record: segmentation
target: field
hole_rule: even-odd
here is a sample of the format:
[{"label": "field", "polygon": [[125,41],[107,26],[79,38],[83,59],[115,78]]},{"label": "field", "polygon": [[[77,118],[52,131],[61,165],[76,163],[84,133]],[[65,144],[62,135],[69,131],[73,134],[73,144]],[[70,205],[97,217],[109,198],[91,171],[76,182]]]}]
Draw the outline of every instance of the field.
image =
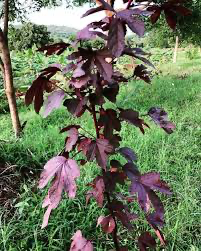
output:
[{"label": "field", "polygon": [[[170,119],[176,123],[176,131],[170,135],[165,134],[163,130],[157,127],[147,119],[146,120],[150,127],[143,136],[137,129],[125,123],[122,131],[123,145],[132,147],[138,155],[138,165],[141,171],[159,171],[162,178],[172,187],[173,195],[169,197],[162,196],[166,210],[166,224],[163,230],[168,242],[167,248],[157,250],[178,251],[201,251],[201,244],[200,240],[201,232],[200,224],[201,220],[201,211],[200,207],[201,199],[201,173],[200,169],[201,157],[201,67],[199,56],[189,60],[185,53],[179,52],[178,64],[172,64],[170,58],[162,62],[158,62],[160,73],[153,78],[152,84],[148,85],[141,81],[132,81],[126,86],[122,87],[121,95],[119,95],[117,105],[126,108],[132,108],[138,110],[144,115],[151,106],[163,107],[169,114]],[[37,186],[38,172],[49,159],[59,153],[62,149],[64,136],[59,133],[59,129],[76,121],[63,108],[54,112],[45,119],[35,113],[32,107],[27,109],[19,98],[20,116],[22,122],[27,121],[22,137],[17,140],[13,138],[9,114],[6,104],[2,102],[0,106],[0,164],[0,187],[1,191],[0,226],[0,250],[11,251],[54,251],[68,250],[71,236],[77,229],[81,229],[84,235],[89,239],[93,241],[97,251],[108,251],[113,247],[109,235],[105,245],[105,236],[96,225],[96,220],[101,213],[93,200],[86,208],[85,194],[88,189],[87,185],[99,170],[93,163],[81,168],[81,176],[78,182],[78,192],[75,200],[64,199],[58,208],[54,210],[50,218],[48,227],[44,231],[40,228],[44,211],[41,206],[46,191],[38,191]],[[41,66],[50,63],[45,58],[31,60],[32,56],[31,51],[25,56],[30,58],[30,66],[22,57],[17,62],[15,58],[16,65],[15,79],[18,86],[28,85]],[[141,230],[149,229],[142,215],[139,220],[134,223],[134,231],[129,233],[123,229],[120,229],[124,244],[128,244],[129,250],[136,251],[137,247],[135,240]],[[81,120],[75,119],[93,133],[92,124],[87,115]],[[134,203],[129,206],[138,213],[138,209]],[[6,169],[2,169],[5,163]],[[19,77],[17,74],[20,68]]]}]

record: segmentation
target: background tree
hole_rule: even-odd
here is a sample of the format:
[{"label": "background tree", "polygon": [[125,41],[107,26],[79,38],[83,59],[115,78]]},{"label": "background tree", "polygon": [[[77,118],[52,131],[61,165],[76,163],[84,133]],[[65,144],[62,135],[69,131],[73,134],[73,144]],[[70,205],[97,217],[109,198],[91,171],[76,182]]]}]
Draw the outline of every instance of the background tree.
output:
[{"label": "background tree", "polygon": [[24,23],[22,26],[18,27],[11,26],[9,29],[8,33],[8,37],[9,45],[10,50],[23,50],[31,48],[34,45],[39,48],[45,45],[54,42],[49,31],[48,33],[47,27],[43,25],[38,25],[28,22],[29,23]]},{"label": "background tree", "polygon": [[[186,18],[185,19],[183,15],[179,15],[173,19],[177,20],[177,26],[176,26],[174,31],[170,30],[167,25],[163,13],[161,18],[154,25],[150,25],[149,21],[148,23],[147,21],[147,31],[149,32],[149,36],[147,36],[147,43],[151,45],[153,47],[160,47],[162,48],[167,47],[171,47],[174,45],[177,35],[179,38],[180,44],[186,45],[188,44],[192,44],[200,46],[200,40],[201,32],[200,25],[199,25],[201,21],[201,2],[196,0],[193,0],[189,1],[183,1],[185,6],[191,10],[191,14]],[[178,14],[183,14],[182,9],[179,9],[180,13]]]}]

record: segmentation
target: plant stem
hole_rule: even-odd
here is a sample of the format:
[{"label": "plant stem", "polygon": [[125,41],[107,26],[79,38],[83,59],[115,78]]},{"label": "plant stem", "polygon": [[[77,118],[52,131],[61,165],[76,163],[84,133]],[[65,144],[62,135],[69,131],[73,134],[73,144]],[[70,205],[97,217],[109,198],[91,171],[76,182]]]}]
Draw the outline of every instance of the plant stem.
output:
[{"label": "plant stem", "polygon": [[133,0],[129,0],[128,2],[127,9],[129,9],[131,4]]},{"label": "plant stem", "polygon": [[100,136],[99,131],[98,124],[96,116],[95,106],[93,104],[92,107],[92,113],[95,127],[96,131],[96,135],[98,139]]}]

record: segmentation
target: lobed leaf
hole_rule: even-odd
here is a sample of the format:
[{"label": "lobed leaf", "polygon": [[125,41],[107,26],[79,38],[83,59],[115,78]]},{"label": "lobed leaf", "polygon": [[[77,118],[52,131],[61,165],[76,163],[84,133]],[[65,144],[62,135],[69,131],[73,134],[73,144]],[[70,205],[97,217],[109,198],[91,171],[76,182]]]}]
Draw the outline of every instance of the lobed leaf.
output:
[{"label": "lobed leaf", "polygon": [[169,134],[173,133],[174,129],[176,128],[175,124],[171,122],[168,120],[168,116],[166,112],[161,108],[155,107],[153,107],[149,109],[148,114],[156,124],[158,124],[165,132]]},{"label": "lobed leaf", "polygon": [[65,92],[62,90],[58,90],[54,92],[49,95],[45,104],[44,108],[43,117],[46,118],[54,109],[58,109],[60,106],[65,96]]},{"label": "lobed leaf", "polygon": [[58,42],[60,43],[56,43],[51,45],[44,46],[37,50],[40,52],[44,52],[46,56],[51,56],[49,55],[55,54],[59,55],[63,53],[66,49],[67,48],[71,45],[63,42]]},{"label": "lobed leaf", "polygon": [[114,230],[116,225],[114,220],[112,216],[110,215],[109,215],[105,217],[104,216],[100,216],[97,221],[97,226],[100,225],[101,225],[104,232],[107,233],[112,233]]},{"label": "lobed leaf", "polygon": [[70,247],[70,251],[93,251],[93,246],[91,242],[85,239],[82,235],[82,234],[80,230],[79,230],[73,235],[72,239],[72,242]]},{"label": "lobed leaf", "polygon": [[43,220],[42,228],[46,227],[48,223],[48,221],[51,211],[57,207],[61,199],[62,194],[63,190],[68,194],[69,198],[74,198],[76,193],[76,188],[75,179],[79,177],[80,173],[79,168],[75,160],[70,159],[66,159],[66,158],[62,156],[58,156],[51,159],[46,163],[44,167],[44,171],[41,174],[38,187],[41,189],[45,187],[50,180],[50,179],[54,177],[53,183],[52,184],[48,191],[48,194],[44,200],[43,205],[43,207],[48,207]]}]

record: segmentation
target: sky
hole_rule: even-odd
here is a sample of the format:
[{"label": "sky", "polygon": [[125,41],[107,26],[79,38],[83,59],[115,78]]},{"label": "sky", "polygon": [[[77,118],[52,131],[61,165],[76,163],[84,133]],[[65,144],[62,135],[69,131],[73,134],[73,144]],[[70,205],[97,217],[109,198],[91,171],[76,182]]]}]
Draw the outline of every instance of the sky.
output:
[{"label": "sky", "polygon": [[[64,6],[55,8],[47,9],[43,9],[39,12],[36,12],[29,15],[29,17],[30,21],[37,24],[50,25],[65,26],[72,27],[78,29],[84,28],[86,25],[93,21],[95,21],[99,20],[105,16],[105,15],[104,11],[103,11],[96,13],[84,18],[80,17],[90,8],[88,4],[78,8],[65,8]],[[118,8],[122,6],[121,2],[123,1],[117,0],[117,6]]]},{"label": "sky", "polygon": [[30,14],[29,17],[30,21],[37,24],[50,25],[65,26],[72,27],[78,29],[84,28],[86,25],[95,19],[100,19],[102,18],[104,13],[94,14],[88,17],[82,18],[81,17],[89,8],[89,6],[83,6],[85,7],[75,8],[70,8],[60,7],[48,9],[42,9],[41,11]]}]

